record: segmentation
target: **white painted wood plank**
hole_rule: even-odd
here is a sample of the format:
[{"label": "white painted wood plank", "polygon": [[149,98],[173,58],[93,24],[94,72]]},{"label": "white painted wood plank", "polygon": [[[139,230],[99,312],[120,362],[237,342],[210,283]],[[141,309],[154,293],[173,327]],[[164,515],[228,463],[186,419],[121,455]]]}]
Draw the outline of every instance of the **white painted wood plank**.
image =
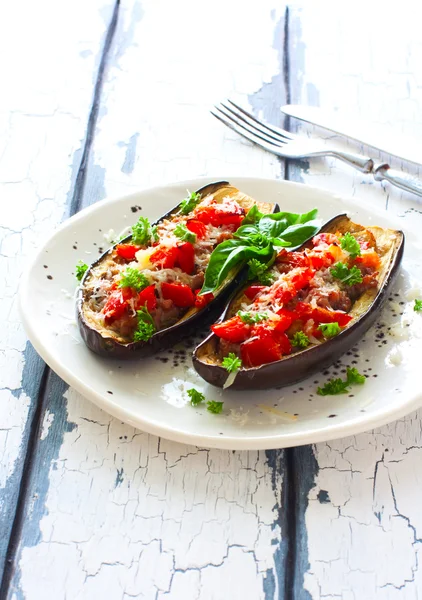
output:
[{"label": "white painted wood plank", "polygon": [[[265,453],[207,450],[168,442],[145,434],[115,420],[71,390],[63,398],[56,398],[46,416],[34,468],[40,468],[41,496],[34,499],[34,510],[24,527],[13,588],[29,600],[52,598],[150,598],[178,600],[182,598],[258,600],[278,597],[282,588],[284,551],[278,512],[282,501],[282,457],[275,453],[270,467]],[[266,90],[284,100],[281,66],[284,7],[272,0],[265,0],[259,9],[245,10],[244,2],[219,0],[208,6],[189,0],[158,2],[122,2],[113,55],[104,86],[97,129],[89,163],[84,205],[94,202],[104,195],[124,194],[136,188],[204,174],[284,176],[279,160],[241,142],[207,113],[210,105],[226,96],[258,105]]]},{"label": "white painted wood plank", "polygon": [[[420,469],[422,412],[418,412],[376,431],[315,446],[315,454],[319,468],[306,513],[309,560],[304,586],[313,598],[379,600],[416,600],[420,595],[422,576],[420,567],[421,529],[420,507],[422,488]],[[365,6],[365,19],[357,9],[330,3],[330,9],[321,14],[318,8],[309,5],[301,11],[293,11],[291,23],[292,71],[300,74],[291,101],[347,110],[387,127],[392,135],[404,133],[420,137],[422,126],[421,67],[417,59],[422,50],[417,24],[406,11],[383,12],[382,26],[374,27],[380,16],[376,4]],[[372,178],[355,172],[332,159],[313,162],[298,174],[305,182],[361,198],[380,209],[387,209],[400,227],[406,227],[406,222],[422,221],[420,199],[385,185],[373,183]],[[385,156],[312,127],[301,126],[300,131],[306,135],[323,137],[328,145],[339,144],[352,150],[371,153],[374,158],[390,161],[391,157]],[[422,170],[405,164],[409,171],[422,177]],[[392,164],[400,169],[402,162],[393,159]]]},{"label": "white painted wood plank", "polygon": [[25,351],[27,343],[17,311],[17,288],[22,270],[40,242],[62,219],[71,189],[75,162],[84,139],[92,94],[92,83],[110,4],[105,0],[91,2],[88,8],[82,0],[65,4],[44,0],[36,3],[16,1],[3,8],[0,24],[0,53],[2,57],[2,87],[0,98],[0,190],[2,201],[2,212],[0,230],[0,265],[3,281],[0,308],[3,317],[0,350],[1,401],[0,406],[0,573],[2,568],[13,518],[29,430],[29,417],[33,414],[42,366],[41,361],[34,360],[34,355]]}]

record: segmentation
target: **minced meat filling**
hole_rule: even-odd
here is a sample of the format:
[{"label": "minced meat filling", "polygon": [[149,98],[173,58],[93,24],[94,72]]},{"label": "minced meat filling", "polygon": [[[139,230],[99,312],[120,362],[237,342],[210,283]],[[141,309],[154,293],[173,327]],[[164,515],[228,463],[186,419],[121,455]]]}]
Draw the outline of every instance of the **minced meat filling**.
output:
[{"label": "minced meat filling", "polygon": [[203,283],[205,271],[214,248],[223,241],[231,238],[243,219],[246,210],[228,196],[218,203],[211,196],[200,202],[187,215],[178,213],[173,218],[162,220],[155,229],[150,226],[148,220],[142,217],[146,240],[144,244],[138,244],[134,235],[128,243],[117,244],[99,264],[92,269],[84,285],[84,314],[90,322],[127,342],[136,340],[140,312],[148,311],[147,320],[150,327],[149,332],[162,330],[176,323],[192,308],[201,309],[212,300],[212,295],[198,296]]},{"label": "minced meat filling", "polygon": [[237,307],[238,313],[229,319],[212,327],[213,332],[220,338],[219,351],[221,360],[231,351],[239,357],[245,367],[252,367],[278,360],[283,356],[302,350],[311,345],[319,344],[340,333],[352,319],[350,312],[356,300],[369,289],[378,287],[378,271],[381,264],[373,234],[365,229],[354,233],[319,234],[312,239],[313,247],[300,252],[281,251],[267,274],[273,278],[273,284],[264,286],[256,283],[247,288]]}]

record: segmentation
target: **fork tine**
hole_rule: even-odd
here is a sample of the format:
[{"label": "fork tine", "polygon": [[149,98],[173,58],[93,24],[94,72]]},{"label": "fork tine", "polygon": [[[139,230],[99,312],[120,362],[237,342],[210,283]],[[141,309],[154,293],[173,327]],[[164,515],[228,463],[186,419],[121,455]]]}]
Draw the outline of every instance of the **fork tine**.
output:
[{"label": "fork tine", "polygon": [[217,107],[215,107],[218,112],[217,114],[211,110],[210,113],[227,126],[243,137],[245,137],[251,141],[259,145],[272,153],[276,152],[280,152],[280,146],[273,141],[268,141],[264,138],[252,132],[243,125],[238,123],[228,116]]},{"label": "fork tine", "polygon": [[252,135],[254,139],[251,141],[256,141],[256,138],[258,138],[264,142],[271,145],[274,148],[280,148],[284,143],[280,140],[276,140],[272,137],[267,135],[267,134],[254,129],[249,124],[242,120],[240,120],[232,114],[220,106],[213,107],[229,122],[230,122],[237,126],[237,131],[243,135],[247,137],[245,132],[247,132],[250,140]]},{"label": "fork tine", "polygon": [[255,132],[258,135],[264,135],[266,139],[271,139],[278,143],[285,143],[289,141],[288,139],[277,134],[272,133],[267,127],[263,127],[260,123],[255,121],[236,111],[222,102],[221,102],[219,106],[220,110],[223,108],[226,115],[231,118],[235,117],[236,122],[240,121],[245,123],[248,127],[249,131]]},{"label": "fork tine", "polygon": [[226,100],[238,111],[242,113],[251,120],[258,124],[260,127],[264,128],[274,135],[274,134],[280,136],[289,140],[294,140],[296,136],[293,134],[285,130],[275,126],[271,125],[271,126],[259,120],[253,115],[241,107],[239,106],[229,99]]}]

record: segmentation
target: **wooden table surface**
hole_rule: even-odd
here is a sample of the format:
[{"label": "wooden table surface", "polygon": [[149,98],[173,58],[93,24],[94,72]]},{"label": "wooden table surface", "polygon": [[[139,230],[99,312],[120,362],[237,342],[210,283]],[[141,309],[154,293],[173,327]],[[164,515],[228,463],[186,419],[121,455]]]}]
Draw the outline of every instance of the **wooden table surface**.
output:
[{"label": "wooden table surface", "polygon": [[[122,195],[142,187],[205,175],[252,175],[299,181],[357,197],[386,210],[405,228],[407,222],[422,225],[422,201],[329,159],[298,162],[283,161],[253,146],[222,126],[207,112],[213,103],[230,96],[270,122],[298,129],[297,122],[284,120],[278,108],[287,101],[336,108],[384,125],[392,133],[422,134],[422,41],[417,11],[380,11],[376,3],[366,3],[363,11],[342,2],[286,4],[273,0],[196,2],[192,0],[74,0],[70,2],[16,0],[4,9],[0,29],[3,81],[0,103],[1,262],[3,275],[1,352],[0,455],[0,545],[1,599],[26,600],[127,599],[182,600],[367,600],[413,600],[422,596],[422,540],[421,413],[416,413],[375,431],[314,446],[263,452],[231,452],[185,446],[139,432],[104,413],[71,389],[46,367],[27,341],[17,311],[16,293],[21,273],[32,253],[64,218],[108,195]],[[417,175],[415,167],[315,128],[302,127],[300,132],[388,161]]]}]

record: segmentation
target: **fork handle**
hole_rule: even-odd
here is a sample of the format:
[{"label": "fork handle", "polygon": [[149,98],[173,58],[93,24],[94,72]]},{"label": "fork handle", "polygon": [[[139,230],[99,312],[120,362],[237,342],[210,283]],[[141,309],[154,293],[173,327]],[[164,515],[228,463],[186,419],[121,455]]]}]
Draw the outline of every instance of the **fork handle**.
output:
[{"label": "fork handle", "polygon": [[376,181],[388,180],[392,184],[406,191],[412,192],[422,197],[422,181],[411,175],[394,169],[391,169],[388,164],[381,164],[372,172]]},{"label": "fork handle", "polygon": [[[371,173],[374,167],[374,163],[372,159],[363,155],[345,152],[338,150],[330,151],[328,154],[345,162],[351,166],[355,168],[364,173]],[[324,154],[327,155],[327,153]]]}]

